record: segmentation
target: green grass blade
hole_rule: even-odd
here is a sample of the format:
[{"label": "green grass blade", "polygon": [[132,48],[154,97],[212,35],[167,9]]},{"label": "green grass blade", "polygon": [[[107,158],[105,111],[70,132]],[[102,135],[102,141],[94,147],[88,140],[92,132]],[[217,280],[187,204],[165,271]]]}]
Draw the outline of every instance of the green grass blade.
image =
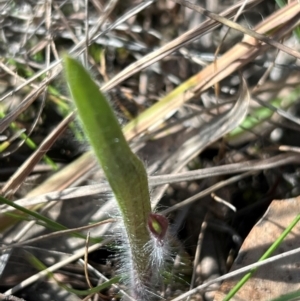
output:
[{"label": "green grass blade", "polygon": [[0,196],[0,203],[3,203],[16,209],[35,218],[40,221],[44,222],[49,228],[56,230],[64,230],[68,229],[64,226],[42,215],[34,211],[32,211],[17,204],[11,201]]},{"label": "green grass blade", "polygon": [[[259,126],[263,124],[263,123],[271,118],[275,112],[274,111],[276,108],[281,109],[286,109],[297,102],[299,98],[300,94],[300,86],[297,86],[287,95],[283,97],[277,97],[272,100],[264,106],[259,107],[251,111],[251,115],[247,116],[241,124],[241,125],[229,133],[226,137],[227,142],[233,141],[237,138],[242,137],[243,134],[247,133],[247,130],[252,130],[256,129],[259,133]],[[271,110],[267,105],[273,106],[274,110]]]},{"label": "green grass blade", "polygon": [[[24,140],[26,144],[30,149],[35,150],[37,149],[37,146],[33,140],[24,133],[20,133],[20,138]],[[45,156],[44,154],[43,159],[48,165],[52,167],[53,170],[57,170],[58,168],[58,167],[54,161],[49,157],[46,154]],[[11,144],[9,143],[3,143],[5,144],[0,144],[0,152],[2,152]],[[16,131],[16,130],[20,130],[15,122],[13,122],[10,124],[10,128]],[[4,113],[0,111],[0,118],[4,118],[5,116],[5,114]]]},{"label": "green grass blade", "polygon": [[[258,261],[261,261],[266,259],[270,257],[273,253],[280,245],[282,242],[286,237],[292,230],[299,221],[300,219],[300,213],[283,232],[278,238],[269,248]],[[256,272],[257,268],[254,268],[241,279],[232,289],[227,295],[224,299],[223,301],[227,301],[231,299],[246,282],[250,279],[252,275]]]},{"label": "green grass blade", "polygon": [[[3,203],[16,209],[28,215],[33,217],[39,221],[43,222],[43,225],[48,228],[58,231],[59,230],[67,230],[68,228],[59,223],[56,222],[36,212],[23,207],[1,196],[0,197],[0,203]],[[86,239],[86,236],[79,233],[74,232],[72,235],[79,238]],[[91,238],[92,243],[93,242],[98,242],[99,240],[94,239],[96,238]]]},{"label": "green grass blade", "polygon": [[281,296],[277,298],[270,300],[273,301],[295,301],[300,299],[300,292],[299,290],[297,291],[291,292],[287,294]]},{"label": "green grass blade", "polygon": [[[84,296],[95,294],[109,287],[113,284],[119,282],[120,278],[121,277],[114,277],[98,286],[91,288],[87,290],[81,290],[73,289],[62,283],[55,278],[54,273],[53,273],[49,271],[47,276],[53,279],[54,279],[59,286],[69,292],[77,295]],[[26,252],[26,256],[28,261],[36,268],[41,271],[43,270],[47,270],[47,267],[37,258],[33,255],[27,251]]]}]

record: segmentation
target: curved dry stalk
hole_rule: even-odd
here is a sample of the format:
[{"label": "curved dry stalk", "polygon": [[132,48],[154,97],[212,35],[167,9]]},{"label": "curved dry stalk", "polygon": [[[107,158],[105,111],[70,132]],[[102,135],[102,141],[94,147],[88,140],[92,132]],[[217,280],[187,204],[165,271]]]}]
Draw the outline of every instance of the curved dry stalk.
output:
[{"label": "curved dry stalk", "polygon": [[[186,181],[192,181],[216,176],[227,175],[240,172],[266,170],[294,163],[298,163],[300,156],[297,154],[281,154],[267,159],[246,161],[242,163],[236,163],[213,167],[170,175],[149,176],[149,186],[156,186],[181,182]],[[61,191],[55,191],[35,196],[33,195],[16,201],[16,204],[25,207],[57,200],[62,201],[66,201],[85,196],[93,196],[102,193],[110,193],[110,188],[108,184],[104,183],[100,184],[96,184],[78,187],[69,188]],[[14,211],[14,208],[8,207],[0,207],[2,213]]]},{"label": "curved dry stalk", "polygon": [[205,283],[200,285],[189,291],[171,300],[172,301],[179,301],[184,299],[198,292],[203,290],[213,284],[216,283],[224,281],[224,280],[232,278],[238,275],[244,274],[244,273],[252,270],[252,269],[267,265],[271,263],[300,253],[300,248],[298,248],[293,250],[285,252],[281,254],[273,256],[267,259],[251,264],[247,266],[228,273],[212,280],[210,280]]}]

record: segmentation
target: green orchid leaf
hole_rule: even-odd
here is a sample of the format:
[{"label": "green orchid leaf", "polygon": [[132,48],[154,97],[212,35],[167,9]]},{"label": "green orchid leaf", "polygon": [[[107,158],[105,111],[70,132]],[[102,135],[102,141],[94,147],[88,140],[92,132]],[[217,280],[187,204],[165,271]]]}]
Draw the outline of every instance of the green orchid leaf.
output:
[{"label": "green orchid leaf", "polygon": [[151,212],[147,173],[143,164],[140,160],[131,150],[124,136],[121,128],[108,101],[92,78],[82,65],[75,60],[67,56],[64,60],[65,73],[68,84],[86,135],[111,187],[118,204],[126,232],[128,243],[130,249],[127,253],[131,258],[126,260],[133,265],[127,270],[132,270],[131,273],[133,292],[138,296],[143,287],[149,279],[150,257],[151,249],[146,247],[151,239],[147,224],[149,215]]}]

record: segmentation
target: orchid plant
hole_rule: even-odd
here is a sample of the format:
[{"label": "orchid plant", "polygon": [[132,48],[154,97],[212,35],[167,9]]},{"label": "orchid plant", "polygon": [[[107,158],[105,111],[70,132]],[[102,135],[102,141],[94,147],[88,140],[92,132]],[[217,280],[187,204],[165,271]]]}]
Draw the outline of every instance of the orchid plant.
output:
[{"label": "orchid plant", "polygon": [[124,136],[121,128],[106,97],[102,94],[99,87],[81,64],[67,55],[63,60],[67,82],[85,133],[110,185],[119,211],[124,230],[124,250],[121,255],[124,270],[130,274],[126,276],[128,286],[133,296],[139,300],[151,300],[151,286],[158,281],[165,259],[168,222],[167,218],[151,211],[147,172],[141,160],[133,153]]}]

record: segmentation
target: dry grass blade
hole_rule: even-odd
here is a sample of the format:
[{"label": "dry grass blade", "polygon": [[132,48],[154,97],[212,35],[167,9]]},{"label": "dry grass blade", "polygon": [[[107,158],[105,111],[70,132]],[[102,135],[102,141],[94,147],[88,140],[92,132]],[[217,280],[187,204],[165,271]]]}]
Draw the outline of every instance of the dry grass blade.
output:
[{"label": "dry grass blade", "polygon": [[[247,114],[250,101],[250,96],[245,79],[241,77],[241,83],[239,97],[232,109],[228,112],[214,118],[199,128],[192,131],[192,135],[185,135],[187,136],[180,145],[169,157],[163,165],[161,171],[165,173],[176,173],[179,171],[194,158],[198,155],[207,147],[237,127],[243,120]],[[168,186],[166,185],[156,190],[153,196],[152,205],[155,206],[160,201]]]},{"label": "dry grass blade", "polygon": [[95,161],[91,154],[92,153],[86,153],[76,160],[76,164],[69,164],[61,170],[56,173],[48,178],[41,184],[29,192],[26,196],[30,198],[43,194],[47,192],[58,190],[62,190],[70,186],[94,168],[95,168]]},{"label": "dry grass blade", "polygon": [[9,301],[7,300],[14,301],[26,301],[22,298],[19,298],[15,296],[10,295],[8,299],[8,296],[4,295],[5,294],[0,293],[0,301]]},{"label": "dry grass blade", "polygon": [[97,227],[104,224],[116,222],[118,220],[112,219],[106,219],[108,220],[101,221],[94,224],[89,225],[75,228],[66,230],[58,231],[53,233],[47,234],[31,239],[24,241],[19,242],[8,245],[5,247],[1,247],[0,250],[8,249],[27,245],[43,240],[68,234],[86,230],[96,227]]},{"label": "dry grass blade", "polygon": [[[136,73],[144,69],[150,65],[160,60],[178,49],[187,43],[191,42],[196,38],[202,35],[207,33],[211,30],[219,26],[219,22],[208,20],[201,24],[197,27],[183,34],[177,38],[168,43],[159,49],[143,57],[134,63],[130,65],[120,72],[113,78],[102,87],[102,91],[107,91],[111,89],[116,86],[123,81]],[[232,17],[244,3],[244,1],[240,1],[219,15],[225,17]],[[244,9],[248,9],[262,1],[253,0],[247,2]]]},{"label": "dry grass blade", "polygon": [[[3,294],[7,295],[11,295],[14,294],[20,290],[43,278],[48,276],[48,274],[57,270],[71,262],[75,261],[84,256],[85,252],[85,247],[77,251],[76,254],[72,255],[68,258],[49,267],[45,270],[41,271],[34,275],[28,278],[12,288],[8,290]],[[104,246],[110,242],[111,242],[111,239],[107,239],[102,242],[89,247],[89,253],[94,251],[98,249],[102,246]]]},{"label": "dry grass blade", "polygon": [[[27,83],[27,80],[22,77],[14,72],[7,66],[1,61],[0,60],[0,65],[1,69],[3,69],[6,73],[10,75],[15,79],[24,83]],[[38,90],[38,86],[36,84],[32,83],[28,84],[33,88],[36,88],[34,89]],[[0,99],[0,102],[4,100],[7,97],[4,97]]]},{"label": "dry grass blade", "polygon": [[14,120],[32,104],[44,90],[45,88],[45,83],[39,87],[30,92],[20,105],[19,107],[9,113],[3,118],[1,119],[0,126],[0,133],[2,133]]},{"label": "dry grass blade", "polygon": [[[282,155],[275,156],[268,159],[247,161],[240,163],[235,163],[192,171],[169,175],[150,176],[149,181],[149,185],[154,186],[175,183],[186,181],[191,181],[216,176],[227,175],[241,172],[265,170],[299,162],[299,155],[281,154]],[[85,186],[69,188],[61,191],[54,191],[39,195],[24,198],[16,201],[17,204],[24,207],[45,203],[56,200],[64,201],[85,196],[91,196],[103,193],[110,193],[110,187],[104,183],[102,184],[97,184]],[[1,208],[1,213],[13,211],[13,208]]]},{"label": "dry grass blade", "polygon": [[184,167],[187,163],[197,156],[202,150],[234,129],[242,122],[247,114],[250,101],[250,96],[246,82],[244,78],[241,78],[241,84],[239,96],[237,101],[233,108],[228,112],[215,118],[214,118],[196,131],[195,135],[183,143],[177,151],[172,154],[164,166],[163,171],[177,171]]},{"label": "dry grass blade", "polygon": [[[257,40],[261,41],[289,54],[299,59],[300,57],[300,53],[297,51],[280,43],[275,40],[263,35],[258,31],[248,29],[230,20],[211,12],[203,8],[188,1],[178,0],[173,0],[182,5],[190,8],[200,13],[231,28],[239,31],[247,35],[252,37]],[[295,1],[290,4],[292,11],[286,12],[287,16],[291,18],[297,18],[297,21],[299,21],[299,17],[298,15],[300,11],[300,7],[299,2]],[[271,26],[274,28],[279,24],[275,23]],[[281,11],[280,16],[284,17]],[[276,19],[276,14],[274,14],[274,18]],[[267,32],[264,29],[263,32]]]},{"label": "dry grass blade", "polygon": [[17,171],[9,180],[2,189],[1,193],[5,195],[9,194],[13,194],[23,182],[26,178],[31,172],[34,167],[41,159],[57,139],[66,129],[70,122],[74,120],[74,114],[72,113],[64,119],[49,135],[40,145],[36,151],[31,155]]},{"label": "dry grass blade", "polygon": [[[233,72],[237,70],[252,60],[261,53],[267,49],[266,45],[257,45],[257,41],[251,37],[245,36],[242,42],[233,47],[218,60],[213,64],[210,65],[197,75],[199,83],[193,90],[194,93],[199,93],[209,88]],[[297,25],[299,21],[298,17],[300,10],[300,6],[295,2],[293,2],[266,19],[254,28],[255,31],[264,34],[271,32],[274,37],[279,40],[281,39],[294,29]],[[285,25],[280,26],[281,24]]]},{"label": "dry grass blade", "polygon": [[203,290],[213,284],[216,283],[220,282],[224,280],[232,278],[238,275],[244,274],[246,272],[250,271],[254,268],[265,266],[276,261],[278,261],[284,258],[295,255],[300,253],[300,248],[298,248],[293,250],[285,252],[281,254],[273,256],[265,260],[254,263],[242,268],[232,272],[230,272],[222,276],[212,280],[208,281],[205,283],[196,287],[193,289],[171,300],[172,301],[179,301],[184,299],[198,292]]},{"label": "dry grass blade", "polygon": [[[21,80],[24,82],[21,84],[16,88],[5,94],[0,98],[0,102],[1,102],[10,96],[11,96],[15,93],[16,93],[25,87],[32,84],[34,80],[35,80],[41,76],[42,75],[50,70],[52,70],[52,75],[53,77],[55,73],[55,77],[61,70],[61,69],[60,65],[58,68],[57,66],[60,62],[61,61],[53,63],[50,66],[37,73],[29,79],[27,80]],[[44,88],[45,84],[49,81],[47,81],[42,83],[37,87],[36,86],[37,91],[39,91]],[[36,93],[36,91],[31,92],[34,93]]]},{"label": "dry grass blade", "polygon": [[125,22],[130,18],[136,15],[137,15],[137,13],[143,10],[152,4],[153,4],[154,0],[147,0],[149,1],[145,1],[140,4],[139,4],[132,9],[125,13],[118,19],[114,22],[104,31],[98,34],[93,37],[93,40],[95,40],[101,36],[104,35],[110,31],[115,28],[119,25]]},{"label": "dry grass blade", "polygon": [[286,151],[291,152],[300,153],[300,148],[298,147],[294,147],[286,145],[281,145],[279,148],[280,151]]},{"label": "dry grass blade", "polygon": [[[124,133],[129,140],[146,130],[152,125],[157,123],[163,120],[165,116],[177,109],[184,103],[189,101],[193,97],[206,90],[251,61],[263,51],[265,51],[267,45],[262,45],[258,46],[255,40],[251,37],[245,37],[243,41],[234,46],[217,60],[186,81],[150,108],[142,113],[134,120],[125,126]],[[255,30],[262,33],[266,33],[273,30],[272,34],[278,39],[280,39],[293,30],[299,21],[294,19],[299,14],[300,6],[293,2],[293,3],[276,12],[275,14],[266,19],[255,28]],[[285,24],[281,26],[273,27],[279,24]],[[289,20],[294,20],[290,25]]]},{"label": "dry grass blade", "polygon": [[264,170],[294,163],[298,161],[300,157],[297,155],[285,154],[281,154],[267,159],[246,161],[245,162],[229,164],[197,170],[175,174],[168,175],[152,176],[150,177],[149,182],[151,186],[167,184],[186,181],[191,181],[208,177],[226,175],[241,172],[251,171],[258,170]]},{"label": "dry grass blade", "polygon": [[[101,26],[106,20],[109,16],[117,2],[118,1],[110,1],[107,5],[104,10],[104,14],[100,16],[99,20],[97,21],[95,26],[91,28],[87,35],[90,39],[89,43],[94,40],[105,34],[120,24],[120,22],[124,22],[126,21],[135,14],[136,14],[150,5],[153,1],[151,0],[135,7],[119,19],[109,26],[109,28],[97,35],[96,34]],[[13,90],[5,94],[0,98],[0,103],[8,97],[19,91],[28,85],[32,85],[34,87],[38,90],[44,88],[44,84],[40,84],[39,86],[32,84],[35,80],[44,74],[50,71],[52,72],[51,80],[59,74],[62,70],[61,59],[60,59],[51,63],[50,65],[38,72],[30,78],[26,80],[22,79],[23,83],[17,87]],[[76,45],[69,52],[78,55],[82,53],[85,49],[86,43],[86,38],[78,41],[72,32],[72,37],[77,41]],[[66,28],[70,28],[68,24]],[[251,1],[255,3],[255,0]]]},{"label": "dry grass blade", "polygon": [[165,214],[164,215],[179,209],[185,206],[189,205],[198,200],[218,190],[231,184],[239,181],[256,173],[255,171],[250,171],[236,176],[234,176],[226,180],[218,182],[218,183],[204,190],[181,202],[162,211],[161,214]]}]

